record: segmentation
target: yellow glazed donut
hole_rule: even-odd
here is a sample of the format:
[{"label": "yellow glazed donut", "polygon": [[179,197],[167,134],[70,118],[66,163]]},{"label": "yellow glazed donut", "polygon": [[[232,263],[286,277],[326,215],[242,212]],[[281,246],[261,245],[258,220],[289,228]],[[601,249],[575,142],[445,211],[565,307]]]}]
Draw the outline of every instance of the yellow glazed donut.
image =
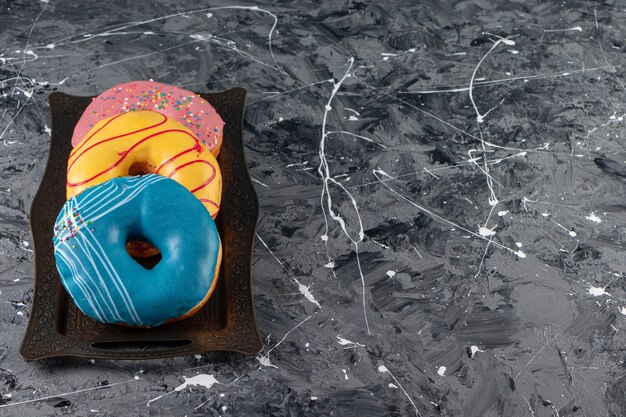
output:
[{"label": "yellow glazed donut", "polygon": [[218,214],[221,197],[222,178],[219,167],[215,158],[189,129],[178,122],[160,113],[151,111],[133,111],[109,117],[98,122],[71,152],[68,162],[66,190],[68,199],[82,192],[87,188],[117,177],[152,173],[171,178],[184,186],[202,202],[213,218]]}]

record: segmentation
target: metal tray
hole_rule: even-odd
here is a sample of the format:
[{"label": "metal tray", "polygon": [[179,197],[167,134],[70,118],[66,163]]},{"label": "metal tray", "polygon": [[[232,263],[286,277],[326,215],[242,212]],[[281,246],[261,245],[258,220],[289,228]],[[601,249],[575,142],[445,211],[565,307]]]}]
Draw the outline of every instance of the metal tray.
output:
[{"label": "metal tray", "polygon": [[233,351],[245,354],[257,354],[264,348],[257,327],[251,291],[251,257],[258,214],[258,200],[247,171],[242,140],[242,128],[246,91],[239,87],[227,91],[200,95],[214,106],[225,122],[222,147],[218,158],[223,178],[223,192],[220,213],[216,220],[223,247],[223,255],[217,287],[210,299],[198,313],[184,320],[151,329],[141,329],[98,323],[84,315],[74,304],[62,285],[55,264],[52,239],[54,221],[65,200],[66,166],[71,147],[70,139],[75,125],[93,97],[77,97],[58,92],[50,93],[49,100],[52,117],[52,134],[48,160],[44,175],[31,207],[30,221],[35,253],[35,280],[33,300],[29,322],[20,350],[22,358],[29,361],[61,356],[110,359],[148,359],[196,354],[213,351]]}]

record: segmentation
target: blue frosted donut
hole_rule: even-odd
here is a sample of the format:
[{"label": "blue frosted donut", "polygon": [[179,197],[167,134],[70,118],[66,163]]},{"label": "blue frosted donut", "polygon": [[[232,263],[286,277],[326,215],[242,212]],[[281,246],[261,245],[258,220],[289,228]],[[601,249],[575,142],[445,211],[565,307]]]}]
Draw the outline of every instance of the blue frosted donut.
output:
[{"label": "blue frosted donut", "polygon": [[[157,326],[171,320],[183,318],[194,313],[206,302],[215,287],[221,256],[221,248],[218,231],[209,213],[200,201],[184,187],[173,180],[162,176],[151,175],[116,178],[88,189],[67,201],[56,220],[53,241],[57,268],[64,286],[78,308],[88,316],[100,322],[125,324],[135,326]],[[129,256],[124,244],[132,238],[153,243],[160,251],[163,259],[152,269],[146,269]]]}]

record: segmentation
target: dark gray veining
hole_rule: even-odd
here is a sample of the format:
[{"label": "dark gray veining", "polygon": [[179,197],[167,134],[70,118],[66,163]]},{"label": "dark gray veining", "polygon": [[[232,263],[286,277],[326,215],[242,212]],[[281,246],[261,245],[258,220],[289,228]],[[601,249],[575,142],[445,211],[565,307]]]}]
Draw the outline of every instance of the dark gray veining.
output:
[{"label": "dark gray veining", "polygon": [[[204,416],[332,416],[626,416],[624,357],[626,309],[624,248],[626,155],[624,144],[625,46],[626,10],[617,2],[354,1],[233,3],[77,2],[0,2],[0,355],[0,415],[142,416],[147,415]],[[75,95],[94,95],[117,82],[150,78],[200,91],[217,91],[240,85],[249,91],[245,128],[246,154],[261,206],[253,269],[256,312],[267,349],[258,358],[235,355],[186,357],[142,362],[67,360],[26,363],[17,356],[32,297],[33,258],[27,213],[43,173],[49,141],[48,93],[56,89]]]}]

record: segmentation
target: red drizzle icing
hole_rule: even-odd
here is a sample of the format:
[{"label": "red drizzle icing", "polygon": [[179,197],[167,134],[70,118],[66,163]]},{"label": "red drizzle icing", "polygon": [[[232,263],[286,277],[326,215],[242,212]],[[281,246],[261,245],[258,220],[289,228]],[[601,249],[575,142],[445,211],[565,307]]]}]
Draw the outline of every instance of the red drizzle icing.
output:
[{"label": "red drizzle icing", "polygon": [[[70,182],[68,174],[67,187],[74,187],[83,185],[116,168],[130,155],[134,149],[143,143],[151,139],[157,138],[167,133],[175,132],[180,133],[193,140],[193,145],[160,163],[156,169],[157,174],[166,165],[171,163],[181,156],[194,151],[200,154],[207,151],[198,139],[192,133],[179,129],[167,129],[146,136],[137,141],[129,148],[122,152],[118,152],[120,158],[108,167],[89,178],[81,181]],[[72,152],[72,154],[80,152],[68,166],[68,173],[77,161],[89,151],[104,143],[108,142],[159,127],[167,122],[168,118],[162,114],[154,112],[164,118],[157,123],[140,129],[104,139],[92,144],[81,152],[81,150],[93,137],[116,119],[128,113],[119,114],[113,117],[82,141]],[[207,180],[203,183],[189,192],[195,193],[211,184],[215,178],[217,173],[217,169],[211,162],[204,160],[196,159],[171,168],[168,173],[163,174],[170,178],[175,175],[178,170],[194,164],[201,163],[207,164],[212,170]],[[208,199],[202,198],[200,201],[211,205],[219,209],[219,205],[213,201]],[[175,140],[180,140],[178,136]],[[147,161],[150,162],[159,162],[157,161]]]}]

